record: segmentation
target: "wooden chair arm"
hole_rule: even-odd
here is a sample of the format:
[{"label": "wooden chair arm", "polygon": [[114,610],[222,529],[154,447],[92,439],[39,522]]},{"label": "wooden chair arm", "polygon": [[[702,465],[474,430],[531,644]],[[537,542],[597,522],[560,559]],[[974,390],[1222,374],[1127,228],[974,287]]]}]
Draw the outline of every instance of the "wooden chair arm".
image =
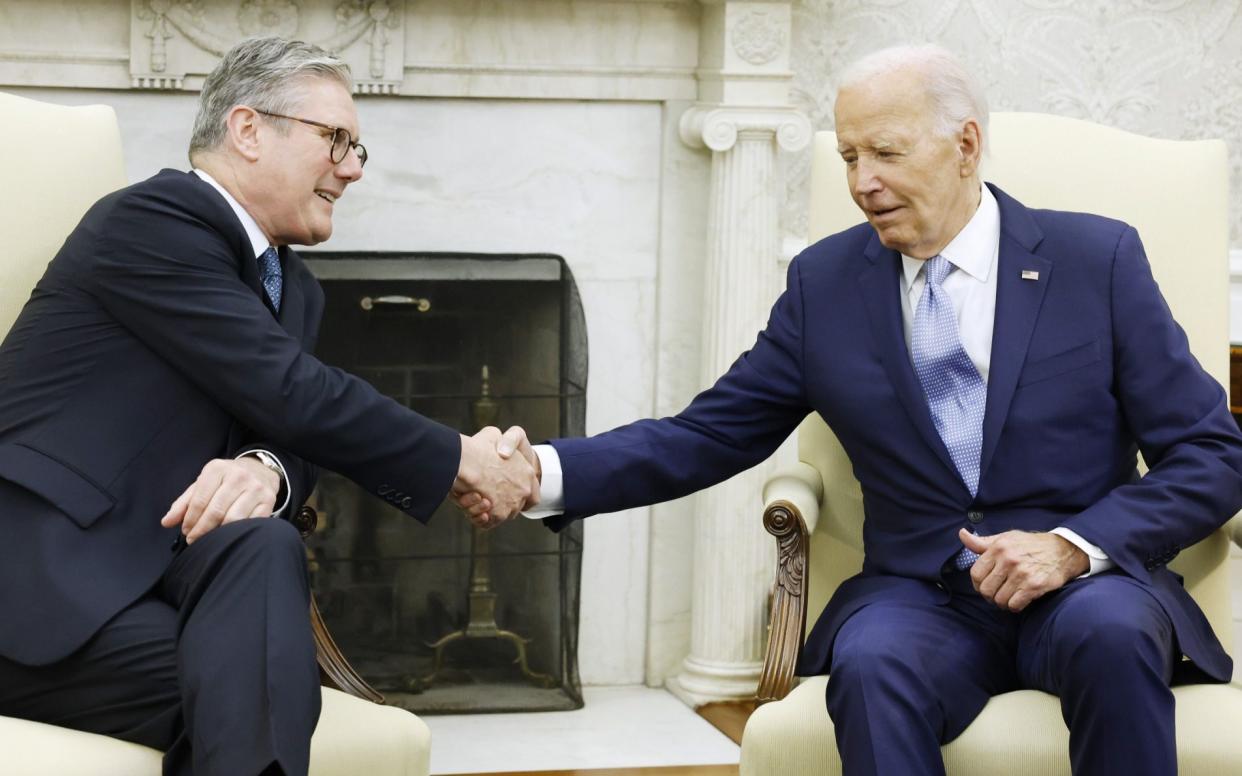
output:
[{"label": "wooden chair arm", "polygon": [[[369,685],[349,663],[336,644],[324,622],[315,600],[312,594],[310,605],[310,616],[318,666],[322,685],[342,691],[359,698],[380,704],[384,703],[384,696]],[[304,505],[290,521],[305,539],[313,533],[318,523],[318,516],[315,509]]]},{"label": "wooden chair arm", "polygon": [[807,601],[807,565],[809,532],[801,509],[790,500],[778,499],[768,504],[763,514],[764,528],[778,540],[778,566],[772,597],[768,645],[756,695],[758,704],[781,699],[791,691],[795,683],[795,669],[801,648],[805,629]]}]

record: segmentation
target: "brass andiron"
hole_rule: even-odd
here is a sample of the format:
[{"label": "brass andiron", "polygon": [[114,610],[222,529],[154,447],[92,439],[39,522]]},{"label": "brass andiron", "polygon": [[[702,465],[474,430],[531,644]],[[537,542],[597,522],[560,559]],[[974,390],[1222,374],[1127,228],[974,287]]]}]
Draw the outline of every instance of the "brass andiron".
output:
[{"label": "brass andiron", "polygon": [[[487,530],[472,526],[471,557],[471,575],[468,599],[468,616],[465,628],[447,634],[429,646],[435,650],[433,671],[418,682],[423,687],[431,685],[442,670],[443,653],[447,646],[460,640],[483,639],[503,640],[513,643],[517,652],[514,663],[518,665],[523,675],[536,685],[547,688],[557,686],[555,677],[530,670],[527,658],[527,644],[531,641],[511,631],[500,628],[495,618],[497,594],[493,591],[490,573],[490,536]],[[499,406],[490,396],[489,374],[488,365],[482,366],[482,387],[480,397],[472,403],[472,419],[475,428],[494,425],[499,413]]]}]

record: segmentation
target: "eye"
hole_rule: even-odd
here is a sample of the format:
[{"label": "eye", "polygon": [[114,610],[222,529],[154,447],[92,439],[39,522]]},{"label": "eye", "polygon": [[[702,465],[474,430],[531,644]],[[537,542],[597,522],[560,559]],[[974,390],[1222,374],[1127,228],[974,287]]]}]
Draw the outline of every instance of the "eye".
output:
[{"label": "eye", "polygon": [[877,158],[884,159],[889,159],[897,157],[898,155],[896,152],[887,150],[878,150],[876,154]]},{"label": "eye", "polygon": [[842,158],[846,165],[851,167],[855,165],[857,161],[857,157],[853,155],[842,155]]}]

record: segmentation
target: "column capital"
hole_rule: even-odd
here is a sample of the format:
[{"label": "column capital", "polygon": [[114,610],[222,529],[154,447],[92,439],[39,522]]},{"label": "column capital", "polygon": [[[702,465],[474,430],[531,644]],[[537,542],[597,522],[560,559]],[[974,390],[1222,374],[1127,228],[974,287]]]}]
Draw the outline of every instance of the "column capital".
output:
[{"label": "column capital", "polygon": [[698,104],[687,110],[681,117],[679,129],[683,142],[694,148],[706,147],[717,152],[723,152],[735,146],[739,133],[750,131],[773,133],[781,149],[792,152],[801,150],[809,144],[812,134],[812,127],[808,118],[794,107],[735,107],[711,104]]}]

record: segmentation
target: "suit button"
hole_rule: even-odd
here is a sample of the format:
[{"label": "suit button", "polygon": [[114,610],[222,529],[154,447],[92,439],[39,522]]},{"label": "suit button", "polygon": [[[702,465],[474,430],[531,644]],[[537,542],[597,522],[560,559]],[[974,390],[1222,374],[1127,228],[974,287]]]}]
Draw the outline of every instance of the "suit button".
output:
[{"label": "suit button", "polygon": [[407,509],[411,508],[412,502],[412,498],[406,496],[401,502],[402,508]]},{"label": "suit button", "polygon": [[983,521],[984,517],[982,512],[973,510],[967,512],[967,517],[969,521],[973,524],[977,524]]}]

